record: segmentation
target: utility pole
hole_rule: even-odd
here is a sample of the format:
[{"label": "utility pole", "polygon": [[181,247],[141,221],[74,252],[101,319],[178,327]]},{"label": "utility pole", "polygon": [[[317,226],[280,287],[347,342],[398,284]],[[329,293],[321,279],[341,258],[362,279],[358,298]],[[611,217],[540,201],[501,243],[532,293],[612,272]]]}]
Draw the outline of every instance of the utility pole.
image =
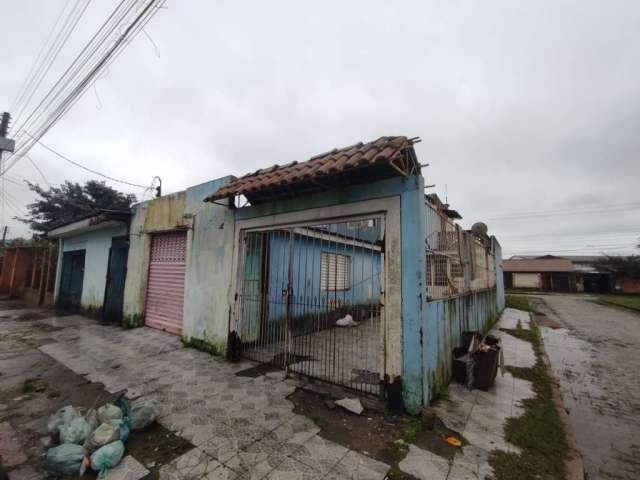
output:
[{"label": "utility pole", "polygon": [[[2,157],[4,151],[14,152],[15,146],[15,141],[12,139],[6,138],[8,131],[9,124],[12,116],[7,112],[3,112],[0,118],[0,175],[2,175],[2,202],[1,209],[2,207],[1,218],[3,224],[4,222],[4,198],[5,192],[4,171],[5,169]],[[4,247],[4,237],[6,234],[6,225],[5,227],[2,243]]]},{"label": "utility pole", "polygon": [[6,242],[6,238],[8,230],[8,226],[5,225],[3,229],[2,240],[2,246],[4,249]]},{"label": "utility pole", "polygon": [[15,141],[12,139],[6,138],[10,121],[11,120],[11,116],[8,112],[4,112],[0,118],[0,152],[5,151],[14,152],[15,145]]}]

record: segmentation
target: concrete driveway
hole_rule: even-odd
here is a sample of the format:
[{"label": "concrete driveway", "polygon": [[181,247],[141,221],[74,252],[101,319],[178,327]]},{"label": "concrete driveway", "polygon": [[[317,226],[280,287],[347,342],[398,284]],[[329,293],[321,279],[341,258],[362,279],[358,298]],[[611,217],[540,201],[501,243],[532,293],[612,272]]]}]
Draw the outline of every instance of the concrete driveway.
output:
[{"label": "concrete driveway", "polygon": [[[160,478],[177,479],[211,478],[222,479],[312,479],[328,477],[342,479],[383,480],[389,466],[318,436],[320,429],[306,417],[293,413],[293,405],[286,397],[295,390],[295,385],[279,372],[253,378],[235,375],[239,371],[255,365],[249,362],[231,363],[195,350],[183,348],[178,337],[148,328],[125,330],[75,315],[55,318],[50,311],[33,309],[21,310],[6,302],[0,302],[0,456],[13,459],[11,478],[44,478],[38,459],[47,449],[46,419],[51,412],[68,402],[90,406],[100,398],[104,387],[107,393],[125,392],[129,399],[143,396],[158,399],[162,406],[159,424],[191,443],[188,451],[159,465],[156,472]],[[23,394],[25,381],[37,370],[45,372],[57,396]],[[77,393],[88,388],[84,396]]]},{"label": "concrete driveway", "polygon": [[542,327],[545,347],[555,375],[560,384],[562,394],[576,438],[577,446],[583,455],[587,479],[637,479],[640,474],[640,315],[613,307],[602,306],[589,302],[587,296],[571,295],[546,295],[534,297],[534,305],[551,320],[559,323],[562,328]]}]

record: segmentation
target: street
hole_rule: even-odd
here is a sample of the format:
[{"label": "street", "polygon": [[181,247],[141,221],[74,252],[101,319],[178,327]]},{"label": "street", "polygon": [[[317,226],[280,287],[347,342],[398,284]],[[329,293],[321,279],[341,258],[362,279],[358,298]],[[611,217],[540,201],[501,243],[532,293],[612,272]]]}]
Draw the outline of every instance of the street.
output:
[{"label": "street", "polygon": [[543,314],[535,316],[543,326],[558,322],[564,328],[541,327],[544,343],[555,376],[559,383],[564,403],[576,437],[577,446],[583,455],[587,479],[637,479],[640,471],[640,315],[613,307],[603,306],[590,302],[586,296],[570,295],[546,295],[531,297],[535,310]]}]

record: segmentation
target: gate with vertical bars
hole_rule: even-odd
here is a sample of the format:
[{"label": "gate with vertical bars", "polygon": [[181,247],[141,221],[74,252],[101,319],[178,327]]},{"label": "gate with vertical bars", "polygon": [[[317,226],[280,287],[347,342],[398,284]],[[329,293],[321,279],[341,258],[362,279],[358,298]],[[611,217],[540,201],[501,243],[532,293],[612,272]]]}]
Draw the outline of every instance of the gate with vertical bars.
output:
[{"label": "gate with vertical bars", "polygon": [[241,231],[241,260],[239,268],[236,314],[240,351],[243,357],[264,363],[271,363],[286,370],[367,393],[380,394],[384,369],[383,341],[384,269],[384,216],[369,216],[329,223],[307,224],[266,229],[246,230]]}]

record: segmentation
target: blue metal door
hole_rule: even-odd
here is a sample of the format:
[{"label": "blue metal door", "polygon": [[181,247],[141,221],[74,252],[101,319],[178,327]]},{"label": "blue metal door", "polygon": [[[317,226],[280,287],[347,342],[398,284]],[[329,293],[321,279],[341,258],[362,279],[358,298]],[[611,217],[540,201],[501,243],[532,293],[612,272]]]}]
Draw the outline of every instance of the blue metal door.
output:
[{"label": "blue metal door", "polygon": [[58,301],[58,305],[65,308],[79,308],[81,304],[81,298],[83,286],[85,259],[85,250],[63,252],[60,286]]},{"label": "blue metal door", "polygon": [[127,262],[129,246],[129,242],[128,237],[116,237],[112,239],[112,245],[110,249],[105,296],[103,307],[103,320],[113,322],[120,322],[122,319],[124,290],[127,270]]}]

